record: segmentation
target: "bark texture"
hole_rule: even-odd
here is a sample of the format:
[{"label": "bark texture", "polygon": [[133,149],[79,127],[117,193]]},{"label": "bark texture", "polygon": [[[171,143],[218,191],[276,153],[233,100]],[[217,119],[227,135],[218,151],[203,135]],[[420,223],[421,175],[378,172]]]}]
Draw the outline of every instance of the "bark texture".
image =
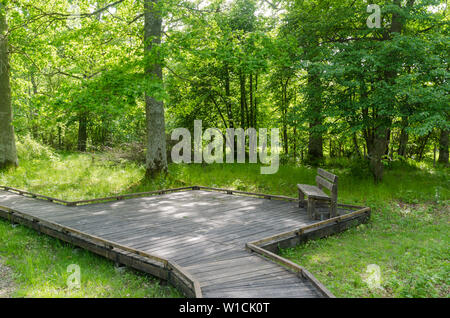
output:
[{"label": "bark texture", "polygon": [[[147,147],[146,162],[146,178],[154,178],[159,173],[167,171],[167,159],[165,133],[165,126],[164,107],[163,102],[148,94],[145,96],[146,108]],[[162,18],[158,8],[158,4],[159,0],[145,0],[144,8],[145,12],[144,39],[145,47],[144,49],[146,58],[149,58],[146,63],[145,72],[149,79],[159,79],[162,83],[162,66],[160,60],[154,56],[153,48],[161,43],[162,25]]]},{"label": "bark texture", "polygon": [[11,93],[10,82],[7,32],[6,9],[0,3],[0,168],[4,168],[10,166],[17,166],[18,164],[17,154],[15,142],[14,129],[12,123],[12,116]]},{"label": "bark texture", "polygon": [[406,157],[407,153],[407,147],[409,136],[406,130],[408,126],[408,121],[407,117],[406,117],[402,119],[402,129],[400,135],[399,146],[398,151],[398,155],[405,157]]},{"label": "bark texture", "polygon": [[322,125],[322,120],[321,89],[321,84],[319,74],[312,70],[308,70],[308,87],[309,85],[308,94],[308,109],[310,118],[309,127],[308,154],[308,161],[313,164],[318,163],[323,157],[323,139],[322,132],[320,132],[320,128]]},{"label": "bark texture", "polygon": [[438,162],[440,163],[447,164],[448,166],[449,160],[449,130],[441,129],[440,137],[439,142],[439,157]]}]

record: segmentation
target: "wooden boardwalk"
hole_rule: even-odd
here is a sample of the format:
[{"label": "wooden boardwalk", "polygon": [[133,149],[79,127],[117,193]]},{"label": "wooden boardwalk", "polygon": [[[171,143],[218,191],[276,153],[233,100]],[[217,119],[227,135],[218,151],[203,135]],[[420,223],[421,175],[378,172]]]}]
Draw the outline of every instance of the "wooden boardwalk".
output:
[{"label": "wooden boardwalk", "polygon": [[[256,241],[313,225],[319,221],[309,220],[305,210],[298,207],[296,201],[271,200],[252,196],[234,195],[191,187],[193,189],[159,195],[133,198],[125,200],[94,203],[76,206],[58,204],[21,195],[8,191],[0,190],[0,215],[6,218],[17,217],[14,221],[23,223],[39,230],[46,229],[46,233],[79,245],[82,239],[89,241],[91,237],[109,248],[111,252],[101,252],[99,247],[89,249],[114,260],[113,251],[123,249],[124,255],[137,254],[141,258],[150,255],[162,260],[161,268],[167,268],[167,260],[174,263],[177,271],[185,274],[186,279],[197,282],[197,296],[210,297],[314,297],[333,296],[327,290],[312,280],[255,253],[246,248],[246,243]],[[135,261],[122,262],[142,270],[147,270]],[[162,278],[169,278],[164,272],[155,270],[148,271]],[[344,215],[353,210],[338,208],[339,214]],[[69,235],[72,230],[72,239],[65,239],[64,235]],[[116,255],[116,261],[120,262],[120,256]],[[62,234],[54,235],[55,231]]]}]

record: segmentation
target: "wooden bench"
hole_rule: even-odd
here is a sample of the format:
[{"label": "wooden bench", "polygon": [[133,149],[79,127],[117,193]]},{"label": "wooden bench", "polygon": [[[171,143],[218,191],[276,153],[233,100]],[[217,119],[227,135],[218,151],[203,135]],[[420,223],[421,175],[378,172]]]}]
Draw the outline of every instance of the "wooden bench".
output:
[{"label": "wooden bench", "polygon": [[[307,203],[307,210],[308,214],[311,219],[323,219],[324,215],[316,210],[316,202],[325,202],[329,204],[329,208],[326,216],[329,218],[337,216],[337,185],[338,177],[335,175],[329,172],[319,168],[318,171],[318,176],[316,176],[316,180],[317,186],[311,185],[299,184],[297,185],[299,193],[299,206],[304,208]],[[330,190],[331,194],[329,197],[323,190],[325,188]],[[306,195],[307,200],[304,199]]]}]

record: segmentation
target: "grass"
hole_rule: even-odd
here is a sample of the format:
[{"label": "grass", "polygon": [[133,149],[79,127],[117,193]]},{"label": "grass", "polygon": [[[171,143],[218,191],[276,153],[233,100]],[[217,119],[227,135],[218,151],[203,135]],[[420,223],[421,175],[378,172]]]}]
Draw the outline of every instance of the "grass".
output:
[{"label": "grass", "polygon": [[[337,296],[342,297],[448,297],[450,277],[449,255],[448,207],[442,204],[434,205],[421,204],[421,205],[397,207],[393,205],[380,206],[373,211],[370,223],[353,228],[347,231],[325,239],[315,240],[294,248],[281,251],[281,255],[300,264],[308,269]],[[381,276],[380,286],[371,289],[365,280],[368,274],[368,267],[371,263],[379,266]]]},{"label": "grass", "polygon": [[[310,242],[292,249],[283,250],[282,255],[306,267],[338,297],[449,297],[449,204],[450,193],[448,168],[439,167],[435,169],[425,163],[390,163],[386,170],[383,183],[375,185],[363,166],[344,160],[334,160],[326,163],[328,169],[339,175],[339,201],[372,207],[372,216],[369,223],[328,238]],[[212,186],[257,192],[296,196],[296,183],[314,183],[316,169],[309,167],[281,166],[276,175],[261,175],[257,165],[241,164],[215,165],[170,165],[168,174],[150,181],[143,181],[144,168],[137,164],[124,160],[117,160],[106,154],[50,153],[35,151],[36,155],[22,159],[19,168],[0,173],[0,184],[19,188],[68,200],[78,200],[188,185]],[[172,289],[165,289],[147,276],[128,270],[120,275],[112,263],[94,255],[74,248],[21,227],[13,228],[3,220],[0,224],[0,255],[17,274],[20,285],[17,296],[72,296],[103,297],[178,296]],[[66,266],[74,262],[81,266],[85,285],[84,291],[68,292],[65,283],[67,275]],[[371,289],[365,281],[367,265],[378,265],[382,274],[380,288]]]},{"label": "grass", "polygon": [[[39,235],[33,230],[20,226],[13,226],[8,222],[0,220],[0,256],[5,264],[14,271],[14,280],[17,287],[12,297],[159,297],[181,297],[180,293],[170,286],[162,285],[160,281],[150,276],[128,268],[116,267],[113,262],[89,252],[45,235]],[[81,282],[81,288],[69,288],[67,281],[72,272],[68,272],[68,267],[71,263],[80,266]]]}]

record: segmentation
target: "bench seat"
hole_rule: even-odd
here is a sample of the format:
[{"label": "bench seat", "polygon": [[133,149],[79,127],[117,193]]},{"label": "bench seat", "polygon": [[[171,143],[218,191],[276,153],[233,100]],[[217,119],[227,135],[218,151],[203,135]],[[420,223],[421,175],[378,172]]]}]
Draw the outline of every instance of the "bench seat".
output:
[{"label": "bench seat", "polygon": [[297,184],[298,189],[304,193],[307,197],[315,199],[326,200],[331,200],[330,196],[328,195],[322,190],[318,187],[313,185],[301,184]]}]

